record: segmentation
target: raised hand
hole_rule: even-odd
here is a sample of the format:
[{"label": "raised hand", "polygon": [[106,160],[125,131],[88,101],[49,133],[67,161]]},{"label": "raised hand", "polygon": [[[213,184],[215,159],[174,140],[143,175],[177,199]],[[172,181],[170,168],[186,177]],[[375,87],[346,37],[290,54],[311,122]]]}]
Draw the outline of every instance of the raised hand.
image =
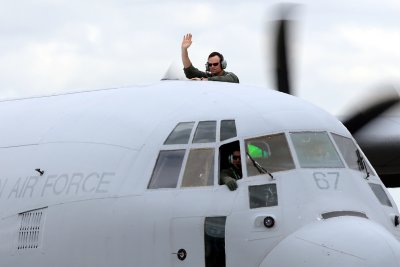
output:
[{"label": "raised hand", "polygon": [[183,48],[181,49],[188,49],[192,43],[192,35],[193,34],[189,33],[185,35],[184,35],[181,47]]}]

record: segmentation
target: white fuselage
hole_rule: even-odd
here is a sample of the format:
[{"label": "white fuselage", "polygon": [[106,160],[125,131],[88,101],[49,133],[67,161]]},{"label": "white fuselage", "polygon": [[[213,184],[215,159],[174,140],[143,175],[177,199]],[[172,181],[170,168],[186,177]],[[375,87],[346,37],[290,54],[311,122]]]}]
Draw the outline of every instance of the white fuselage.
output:
[{"label": "white fuselage", "polygon": [[[206,256],[215,248],[205,245],[205,235],[224,239],[226,266],[399,266],[400,262],[400,230],[394,224],[398,209],[366,159],[370,174],[368,178],[365,170],[351,169],[332,136],[338,135],[347,140],[353,140],[346,128],[332,116],[312,105],[289,95],[254,87],[216,82],[165,81],[149,86],[112,89],[6,101],[0,102],[0,120],[2,127],[0,134],[0,266],[97,266],[206,266]],[[273,179],[267,174],[250,175],[250,164],[246,154],[247,141],[253,138],[281,135],[287,142],[293,166],[282,171],[272,171]],[[340,166],[302,167],[302,159],[293,140],[293,133],[323,133],[332,143]],[[239,142],[242,158],[243,178],[238,181],[238,189],[232,192],[224,185],[219,185],[220,148],[232,142]],[[182,151],[182,164],[176,179],[176,186],[149,188],[161,151]],[[195,149],[209,151],[212,158],[210,167],[212,183],[205,186],[183,186],[190,160],[189,153]],[[250,187],[274,185],[276,204],[251,207]],[[177,124],[183,122],[194,122],[188,143],[168,145],[163,143]],[[216,121],[215,141],[192,143],[196,127],[203,121]],[[220,141],[222,120],[235,120],[237,133],[234,137]],[[223,230],[206,226],[209,218],[223,218],[224,224]],[[272,217],[276,224],[268,229],[263,222],[265,217]],[[279,152],[271,151],[272,157]],[[374,195],[373,187],[379,190]]]}]

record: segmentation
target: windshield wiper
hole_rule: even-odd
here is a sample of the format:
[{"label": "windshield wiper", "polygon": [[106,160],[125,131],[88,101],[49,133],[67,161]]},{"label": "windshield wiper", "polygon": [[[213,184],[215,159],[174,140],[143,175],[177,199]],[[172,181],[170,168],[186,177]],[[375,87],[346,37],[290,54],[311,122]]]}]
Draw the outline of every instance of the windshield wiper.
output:
[{"label": "windshield wiper", "polygon": [[359,166],[360,170],[365,170],[366,174],[366,180],[370,175],[370,173],[369,173],[367,168],[366,165],[365,161],[359,150],[358,149],[356,150],[357,160],[358,158],[357,162]]},{"label": "windshield wiper", "polygon": [[249,153],[248,152],[246,153],[249,158],[252,162],[254,167],[261,173],[267,174],[272,178],[270,179],[274,179],[273,175],[267,170],[262,166],[255,160],[251,157]]}]

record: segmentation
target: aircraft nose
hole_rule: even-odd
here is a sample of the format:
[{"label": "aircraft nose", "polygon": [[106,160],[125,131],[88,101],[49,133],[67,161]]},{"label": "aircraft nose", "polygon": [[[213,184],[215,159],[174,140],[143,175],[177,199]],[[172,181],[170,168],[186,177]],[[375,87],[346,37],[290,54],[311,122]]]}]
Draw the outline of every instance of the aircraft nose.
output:
[{"label": "aircraft nose", "polygon": [[307,225],[301,228],[284,239],[265,257],[260,266],[264,267],[271,266],[283,266],[281,267],[294,266],[298,267],[307,266],[344,266],[359,267],[386,266],[384,267],[400,266],[400,242],[390,233],[384,228],[378,224],[370,220],[362,218],[346,216],[328,219],[315,222]]}]

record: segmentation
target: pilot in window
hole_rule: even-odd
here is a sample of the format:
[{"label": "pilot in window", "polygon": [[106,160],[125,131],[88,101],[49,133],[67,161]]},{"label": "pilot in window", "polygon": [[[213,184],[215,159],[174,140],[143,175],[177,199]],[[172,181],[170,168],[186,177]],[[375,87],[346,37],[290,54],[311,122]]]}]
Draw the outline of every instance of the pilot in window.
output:
[{"label": "pilot in window", "polygon": [[226,184],[231,191],[232,191],[236,190],[238,186],[236,181],[242,178],[242,174],[241,159],[240,150],[234,150],[232,154],[228,156],[228,166],[225,168],[221,169],[220,176],[220,183],[222,184]]}]

